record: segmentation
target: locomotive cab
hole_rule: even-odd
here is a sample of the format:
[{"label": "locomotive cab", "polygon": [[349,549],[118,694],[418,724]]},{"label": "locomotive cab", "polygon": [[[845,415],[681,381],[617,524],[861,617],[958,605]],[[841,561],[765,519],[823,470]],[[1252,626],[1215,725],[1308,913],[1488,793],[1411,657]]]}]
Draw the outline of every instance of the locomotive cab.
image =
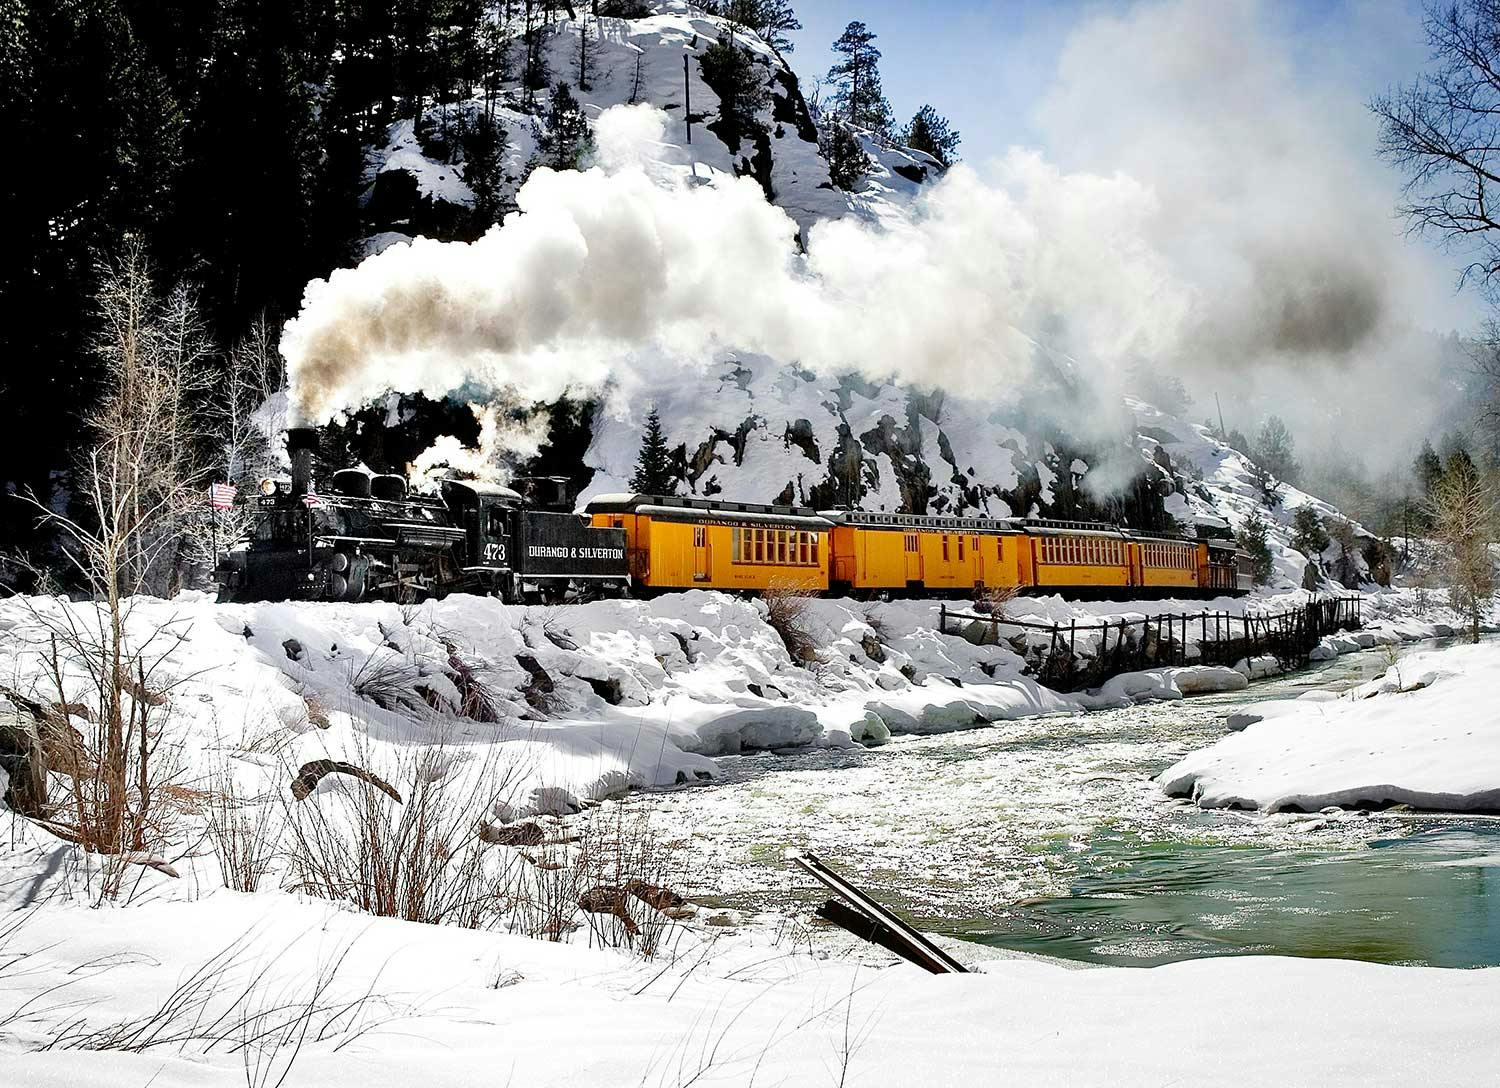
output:
[{"label": "locomotive cab", "polygon": [[442,497],[465,538],[465,563],[462,570],[463,587],[476,592],[495,593],[507,598],[512,595],[515,554],[513,547],[521,496],[510,488],[478,481],[449,479],[442,482]]}]

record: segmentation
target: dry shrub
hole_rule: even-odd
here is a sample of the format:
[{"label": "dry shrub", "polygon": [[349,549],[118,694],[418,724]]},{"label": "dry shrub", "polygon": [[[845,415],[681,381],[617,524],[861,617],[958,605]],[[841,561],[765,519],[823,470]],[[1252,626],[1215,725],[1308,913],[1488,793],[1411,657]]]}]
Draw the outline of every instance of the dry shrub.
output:
[{"label": "dry shrub", "polygon": [[493,758],[480,768],[464,768],[461,776],[449,773],[453,762],[441,747],[422,749],[401,761],[394,773],[381,776],[404,784],[405,803],[396,803],[378,784],[359,778],[341,779],[341,789],[325,791],[300,802],[282,795],[291,853],[288,863],[293,887],[312,895],[349,903],[366,913],[411,921],[479,928],[491,925],[514,905],[514,857],[485,850],[481,816],[510,801],[515,769]]},{"label": "dry shrub", "polygon": [[519,855],[530,863],[529,869],[521,872],[512,924],[517,931],[534,939],[560,941],[579,928],[580,899],[584,890],[576,852],[567,841],[554,840],[543,844],[537,850]]},{"label": "dry shrub", "polygon": [[[171,692],[188,677],[167,675],[166,660],[183,635],[171,621],[130,634],[131,601],[118,601],[114,610],[86,604],[47,614],[32,611],[48,635],[42,662],[52,703],[42,710],[40,739],[52,777],[47,809],[37,823],[52,833],[75,844],[99,866],[88,865],[101,901],[128,892],[124,876],[132,864],[176,875],[160,855],[176,839],[184,809],[182,752],[164,741],[170,732]],[[75,727],[69,714],[84,720],[87,729]],[[81,698],[69,698],[70,690],[81,691]]]},{"label": "dry shrub", "polygon": [[447,644],[448,664],[447,674],[460,694],[460,701],[457,711],[464,717],[483,723],[494,723],[502,720],[497,698],[476,667],[464,659],[453,645]]},{"label": "dry shrub", "polygon": [[237,781],[228,767],[221,767],[216,774],[212,787],[207,793],[207,834],[214,848],[224,886],[234,891],[255,892],[271,868],[279,841],[281,822],[265,811],[256,799],[246,797],[240,792]]},{"label": "dry shrub", "polygon": [[660,838],[651,820],[649,803],[641,800],[634,803],[622,802],[591,811],[582,822],[577,862],[586,896],[593,896],[602,910],[584,909],[592,940],[611,948],[625,947],[648,959],[660,951],[663,935],[685,901],[678,890],[687,878],[684,842]]},{"label": "dry shrub", "polygon": [[304,695],[303,699],[307,722],[320,729],[326,730],[332,727],[328,709],[319,697],[315,695]]},{"label": "dry shrub", "polygon": [[975,596],[976,611],[990,615],[998,619],[1006,618],[1008,606],[1019,596],[1020,587],[1015,585],[1001,586],[987,586],[976,589]]},{"label": "dry shrub", "polygon": [[775,580],[763,591],[762,597],[767,609],[766,622],[777,633],[794,663],[807,666],[818,659],[818,643],[812,632],[810,607],[816,591],[807,584],[785,580]]}]

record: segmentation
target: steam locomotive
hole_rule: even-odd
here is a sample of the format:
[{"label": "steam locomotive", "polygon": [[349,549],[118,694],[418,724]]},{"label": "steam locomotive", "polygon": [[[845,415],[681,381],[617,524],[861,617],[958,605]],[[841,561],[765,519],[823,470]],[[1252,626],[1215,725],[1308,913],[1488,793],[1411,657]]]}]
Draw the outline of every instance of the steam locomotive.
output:
[{"label": "steam locomotive", "polygon": [[507,602],[556,602],[572,597],[649,595],[692,588],[759,594],[780,585],[850,596],[982,594],[996,587],[1094,597],[1218,596],[1248,593],[1254,583],[1249,557],[1230,540],[1135,532],[1098,523],[837,511],[668,496],[598,496],[581,515],[573,513],[564,479],[543,477],[516,481],[522,490],[471,481],[445,480],[439,496],[413,495],[402,477],[349,469],[333,473],[324,492],[315,492],[310,469],[316,432],[293,429],[287,437],[292,469],[290,482],[267,481],[255,502],[252,530],[217,567],[221,600],[415,600],[457,592],[494,595]]},{"label": "steam locomotive", "polygon": [[475,481],[444,480],[439,497],[410,494],[405,478],[351,469],[334,472],[323,489],[315,490],[311,468],[317,432],[294,428],[287,433],[292,469],[290,481],[266,480],[253,503],[251,532],[227,552],[215,571],[221,600],[342,600],[383,599],[407,602],[457,592],[495,595],[508,602],[557,602],[569,594],[618,595],[628,586],[625,531],[594,526],[570,511],[564,480],[544,477],[519,481],[527,492]]}]

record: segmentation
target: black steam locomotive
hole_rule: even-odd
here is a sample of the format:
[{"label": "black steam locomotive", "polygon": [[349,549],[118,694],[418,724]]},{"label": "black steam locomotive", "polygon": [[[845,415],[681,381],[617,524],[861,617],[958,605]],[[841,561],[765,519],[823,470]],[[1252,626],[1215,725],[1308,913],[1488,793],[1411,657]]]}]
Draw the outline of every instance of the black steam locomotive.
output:
[{"label": "black steam locomotive", "polygon": [[333,473],[325,488],[315,491],[311,469],[316,432],[295,428],[287,433],[292,469],[290,483],[268,480],[254,502],[251,533],[228,552],[216,570],[221,600],[417,600],[454,592],[493,594],[508,602],[558,602],[572,592],[584,595],[622,593],[628,584],[625,531],[591,526],[568,506],[564,481],[548,478],[520,481],[527,494],[502,486],[472,481],[444,480],[439,497],[410,494],[403,477],[349,469]]}]

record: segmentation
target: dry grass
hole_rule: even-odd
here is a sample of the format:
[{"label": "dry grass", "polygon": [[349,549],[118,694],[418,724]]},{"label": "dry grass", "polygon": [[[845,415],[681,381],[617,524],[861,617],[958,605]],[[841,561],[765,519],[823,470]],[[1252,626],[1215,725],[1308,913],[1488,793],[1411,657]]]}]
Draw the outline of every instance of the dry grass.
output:
[{"label": "dry grass", "polygon": [[272,976],[272,965],[296,951],[284,948],[276,958],[256,955],[248,932],[192,970],[158,1006],[140,1015],[96,1026],[84,1015],[62,1026],[43,1049],[150,1053],[164,1051],[202,1056],[222,1052],[240,1056],[247,1088],[285,1085],[302,1051],[310,1044],[331,1043],[340,1050],[395,1015],[371,987],[343,996],[336,994],[336,981],[353,947],[350,943],[311,964],[303,981],[287,983]]},{"label": "dry grass", "polygon": [[350,685],[355,694],[385,710],[413,714],[420,718],[430,716],[431,709],[414,686],[421,675],[419,667],[396,651],[389,649],[373,653],[356,669],[351,671]]},{"label": "dry grass", "polygon": [[761,594],[767,609],[766,622],[779,636],[793,662],[805,666],[818,660],[818,643],[812,632],[810,608],[816,592],[811,587],[803,583],[779,580],[771,583]]}]

